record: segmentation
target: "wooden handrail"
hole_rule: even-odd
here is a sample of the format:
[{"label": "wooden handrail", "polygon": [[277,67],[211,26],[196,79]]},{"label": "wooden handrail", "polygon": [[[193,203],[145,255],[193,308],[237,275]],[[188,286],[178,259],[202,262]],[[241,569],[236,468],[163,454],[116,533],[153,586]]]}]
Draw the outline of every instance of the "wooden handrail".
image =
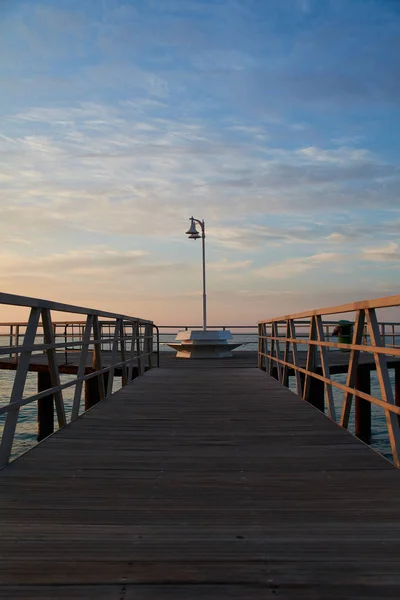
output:
[{"label": "wooden handrail", "polygon": [[[0,468],[6,466],[10,460],[20,409],[24,406],[50,396],[54,398],[59,427],[65,426],[67,422],[76,419],[80,413],[83,384],[96,377],[99,399],[104,399],[112,394],[115,369],[122,371],[122,385],[126,385],[133,377],[133,366],[137,365],[138,375],[142,375],[146,368],[151,368],[154,351],[153,322],[141,318],[27,297],[0,293],[0,304],[30,308],[30,317],[26,323],[21,322],[1,324],[10,328],[9,333],[5,337],[11,341],[10,345],[0,347],[0,355],[9,354],[15,356],[16,372],[9,402],[1,407],[0,414],[7,414],[0,444]],[[47,364],[50,383],[37,393],[24,398],[24,392],[27,375],[32,358],[32,353],[37,351],[47,353]],[[72,381],[61,383],[56,350],[65,352],[72,347],[77,356],[76,376]],[[52,315],[57,312],[79,314],[87,318],[83,321],[52,321]],[[73,386],[75,388],[72,409],[70,418],[66,413],[62,391]],[[111,363],[104,366],[102,354],[106,344],[109,348]],[[93,351],[92,366],[87,370],[89,350]],[[57,333],[57,326],[61,326],[65,329],[62,334]],[[79,325],[79,334],[73,330],[74,325]],[[108,381],[106,387],[104,377],[108,373]],[[158,355],[159,348],[157,343],[155,351]],[[72,333],[68,331],[68,326],[72,326]],[[58,342],[59,338],[64,338],[64,342]],[[21,333],[21,327],[26,330]]]},{"label": "wooden handrail", "polygon": [[285,322],[289,320],[306,318],[308,317],[332,315],[342,313],[348,313],[355,312],[359,310],[388,308],[400,306],[400,295],[386,297],[367,300],[346,304],[296,313],[259,321],[259,324],[263,324],[275,322]]},{"label": "wooden handrail", "polygon": [[[297,313],[260,321],[258,327],[258,363],[260,368],[277,377],[282,384],[288,385],[289,373],[294,372],[296,379],[296,392],[304,399],[314,403],[312,382],[320,382],[324,385],[317,403],[323,410],[326,404],[329,417],[336,421],[335,404],[332,389],[336,388],[344,392],[344,399],[339,422],[342,427],[348,428],[353,399],[356,399],[359,415],[373,404],[383,409],[386,417],[387,428],[394,464],[400,468],[400,347],[396,343],[396,338],[400,337],[399,324],[394,322],[378,323],[376,309],[400,306],[400,295],[397,295]],[[329,330],[327,323],[322,320],[322,316],[355,313],[354,322],[350,322],[349,343],[328,341],[326,337]],[[381,398],[367,392],[361,381],[360,369],[366,368],[359,361],[361,353],[372,356],[373,360],[372,367],[376,369]],[[349,351],[345,385],[333,380],[330,374],[329,350]],[[388,368],[388,357],[393,367],[394,361],[399,361],[395,369],[396,384],[393,390]],[[307,346],[305,367],[299,365],[298,345]],[[304,319],[306,319],[307,338],[295,334],[298,326],[304,328]],[[317,364],[317,352],[320,357],[320,365]],[[392,345],[385,344],[388,337]]]}]

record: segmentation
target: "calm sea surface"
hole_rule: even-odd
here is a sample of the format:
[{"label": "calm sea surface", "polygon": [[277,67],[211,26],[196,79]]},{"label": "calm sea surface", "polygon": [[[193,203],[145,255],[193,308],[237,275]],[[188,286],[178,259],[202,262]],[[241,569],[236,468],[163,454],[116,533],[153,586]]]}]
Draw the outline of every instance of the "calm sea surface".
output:
[{"label": "calm sea surface", "polygon": [[[15,458],[35,445],[37,432],[37,402],[21,407],[14,444],[12,457]],[[387,433],[385,416],[383,410],[376,406],[372,406],[372,441],[371,446],[376,450],[391,460],[391,453]],[[16,372],[0,370],[0,407],[9,402],[10,394]],[[239,350],[257,351],[257,334],[246,334],[234,337],[233,342],[240,342],[244,345]],[[37,393],[37,373],[28,373],[27,380],[24,392],[24,398]],[[64,391],[64,399],[66,410],[69,416],[71,410],[74,391],[74,386]],[[371,372],[371,394],[381,398],[380,389],[375,372]],[[343,398],[343,392],[333,388],[334,399],[337,414],[340,414]],[[173,341],[175,334],[161,334],[161,352],[171,351],[164,344],[169,341]],[[344,384],[346,383],[346,375],[333,375],[332,379]],[[74,375],[61,375],[61,383],[74,380]],[[117,391],[121,386],[121,378],[115,378],[113,390]],[[352,411],[349,430],[354,432],[354,411]],[[0,345],[8,345],[8,338],[0,336]],[[295,390],[295,379],[291,376],[289,388]],[[0,414],[0,433],[4,424],[4,416]],[[392,386],[394,383],[394,373],[390,371]],[[400,338],[395,343],[400,345]],[[299,345],[299,350],[303,349]]]}]

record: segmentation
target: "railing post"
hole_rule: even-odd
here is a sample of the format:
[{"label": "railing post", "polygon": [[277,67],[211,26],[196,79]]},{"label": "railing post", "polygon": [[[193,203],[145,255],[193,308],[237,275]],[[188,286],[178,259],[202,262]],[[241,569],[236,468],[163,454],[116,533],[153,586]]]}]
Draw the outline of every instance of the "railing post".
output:
[{"label": "railing post", "polygon": [[[38,431],[37,440],[40,441],[52,434],[54,431],[54,394],[49,394],[49,395],[38,400]],[[38,393],[42,392],[52,387],[51,376],[49,370],[44,371],[39,371],[37,375],[38,385]]]},{"label": "railing post", "polygon": [[103,389],[107,389],[109,378],[109,372],[106,372],[100,376],[88,378],[85,382],[85,410],[89,409],[102,400],[104,396],[102,398],[100,391],[99,377],[101,377],[103,384]]},{"label": "railing post", "polygon": [[309,384],[309,391],[308,402],[322,412],[325,410],[324,393],[325,389],[324,384],[321,380],[315,378],[311,376]]},{"label": "railing post", "polygon": [[141,329],[139,322],[136,322],[136,348],[137,356],[138,376],[139,376],[143,375],[144,371],[143,358],[141,357],[142,353],[142,345],[140,341]]},{"label": "railing post", "polygon": [[[305,377],[301,378],[302,373],[301,373],[295,368],[294,368],[294,375],[296,383],[296,392],[301,398],[303,395],[304,378]],[[297,343],[294,341],[292,343],[292,350],[293,366],[295,367],[299,366],[298,361],[298,352]],[[289,326],[290,336],[293,340],[296,340],[296,328],[295,323],[293,319],[288,319]]]},{"label": "railing post", "polygon": [[[13,341],[14,337],[13,332],[13,325],[10,325],[9,334],[9,346],[13,346]],[[10,353],[9,357],[12,358],[12,353]]]},{"label": "railing post", "polygon": [[[395,405],[395,400],[389,376],[387,365],[387,358],[385,354],[374,353],[377,375],[383,400],[389,405]],[[389,410],[385,410],[388,433],[393,457],[393,461],[396,466],[400,468],[400,429],[398,420],[395,414]],[[365,312],[369,331],[373,348],[382,346],[382,340],[380,335],[378,322],[375,309],[368,308]]]},{"label": "railing post", "polygon": [[145,326],[145,351],[147,355],[147,363],[148,369],[152,369],[152,334],[153,330],[152,323],[147,323]]},{"label": "railing post", "polygon": [[[394,397],[395,395],[395,404],[400,407],[400,363],[396,365],[394,370],[395,374]],[[400,415],[398,415],[398,420],[400,426]]]},{"label": "railing post", "polygon": [[[330,383],[325,383],[318,380],[314,380],[322,384],[325,393],[328,415],[332,420],[336,421],[336,415],[333,397],[332,387]],[[331,380],[328,354],[326,347],[321,344],[319,347],[322,372],[323,375],[326,379]],[[318,342],[325,342],[324,330],[321,316],[316,316],[315,319],[317,334]],[[318,408],[323,411],[325,410],[324,395],[321,402],[318,398]],[[319,388],[316,393],[320,393]]]},{"label": "railing post", "polygon": [[[116,319],[115,322],[113,337],[112,346],[111,362],[112,368],[107,372],[108,376],[107,386],[104,381],[105,393],[106,397],[110,396],[112,393],[115,369],[114,365],[117,361],[118,347],[118,340],[119,336],[123,335],[123,327],[121,332],[121,325],[122,321],[120,319]],[[124,378],[122,375],[122,382],[124,386]],[[100,330],[103,331],[103,329]]]},{"label": "railing post", "polygon": [[[13,442],[19,414],[19,408],[7,412],[6,418],[0,445],[0,468],[8,464],[12,450]],[[10,398],[10,403],[21,399],[24,391],[31,355],[31,350],[23,350],[19,359],[13,386]],[[32,346],[35,340],[40,314],[40,308],[31,308],[29,320],[27,325],[23,343],[27,347]]]},{"label": "railing post", "polygon": [[[353,339],[352,341],[353,345],[360,345],[365,336],[365,332],[368,332],[367,324],[365,322],[365,310],[359,310],[357,312],[353,334]],[[354,388],[356,383],[357,371],[359,361],[360,351],[352,349],[351,351],[348,368],[346,382],[346,386],[349,388]],[[345,428],[348,428],[349,419],[350,415],[353,397],[353,393],[347,391],[344,396],[344,400],[341,414],[340,425]]]},{"label": "railing post", "polygon": [[[284,362],[287,363],[289,362],[290,344],[291,343],[286,340],[291,337],[290,336],[290,321],[289,318],[286,322],[286,336],[285,343],[284,358]],[[288,387],[289,383],[289,368],[286,363],[284,366],[283,364],[282,375],[282,381],[281,381],[284,386]]]},{"label": "railing post", "polygon": [[[86,365],[89,352],[90,339],[93,325],[93,317],[89,314],[87,317],[85,328],[82,332],[82,342],[79,365],[78,367],[77,376],[79,378],[84,376],[86,372]],[[82,391],[82,381],[78,381],[75,387],[74,397],[71,418],[72,420],[78,417],[80,408]],[[90,396],[90,392],[85,389],[85,399],[86,395]],[[89,381],[85,381],[85,387],[88,382]]]},{"label": "railing post", "polygon": [[265,340],[263,339],[264,333],[264,325],[260,323],[258,326],[258,368],[262,370],[266,370],[264,365],[265,361],[265,357],[263,356],[264,350],[264,342]]},{"label": "railing post", "polygon": [[[93,367],[95,371],[99,371],[102,369],[101,350],[102,339],[101,332],[100,324],[97,314],[93,318]],[[105,398],[105,392],[106,388],[105,381],[105,377],[104,379],[101,373],[95,378],[97,381],[98,391],[98,395],[99,399],[95,403]],[[93,392],[93,399],[97,398],[97,395]],[[85,391],[85,407],[86,405],[86,389]],[[86,381],[92,381],[90,379]],[[90,388],[90,383],[88,387]],[[108,384],[108,378],[107,381]]]},{"label": "railing post", "polygon": [[[126,355],[125,332],[124,321],[121,319],[119,327],[120,335],[120,352],[121,362],[125,362],[127,360]],[[122,387],[128,383],[128,370],[125,363],[123,364],[121,369],[122,373],[121,377]]]},{"label": "railing post", "polygon": [[[355,391],[355,435],[368,444],[370,444],[371,438],[371,403],[357,396]],[[370,394],[371,386],[371,376],[369,366],[358,366],[357,371],[355,389]]]},{"label": "railing post", "polygon": [[[60,378],[56,350],[54,347],[46,351],[52,385],[54,387],[60,386]],[[46,344],[55,344],[55,339],[53,333],[52,321],[50,311],[49,309],[42,309],[41,311],[43,331],[43,337]],[[54,398],[59,427],[62,427],[66,425],[66,417],[62,391],[57,391]]]},{"label": "railing post", "polygon": [[[278,338],[279,336],[279,325],[275,320],[272,324],[272,336],[276,338],[274,341],[274,350],[275,358],[279,360],[281,359],[280,352],[280,346]],[[282,383],[282,368],[281,364],[277,360],[275,361],[271,360],[271,375],[276,379]],[[271,351],[271,356],[273,354]]]},{"label": "railing post", "polygon": [[[160,367],[160,334],[158,326],[153,323],[153,328],[157,329],[156,330],[156,349],[157,363],[157,367]],[[153,335],[154,337],[154,333],[153,331]]]},{"label": "railing post", "polygon": [[[19,344],[20,330],[20,326],[18,325],[16,325],[16,335],[15,333],[16,339],[16,344],[14,345],[18,346]],[[18,354],[16,351],[15,356],[15,362],[19,361],[18,360]]]}]

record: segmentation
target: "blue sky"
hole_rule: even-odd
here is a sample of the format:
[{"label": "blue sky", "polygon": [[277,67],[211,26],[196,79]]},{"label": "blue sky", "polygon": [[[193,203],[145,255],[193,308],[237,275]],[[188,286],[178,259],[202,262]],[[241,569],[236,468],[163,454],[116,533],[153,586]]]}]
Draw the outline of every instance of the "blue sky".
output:
[{"label": "blue sky", "polygon": [[399,292],[400,175],[399,168],[400,52],[400,4],[394,0],[162,0],[4,1],[0,3],[0,184],[0,207],[3,235],[1,282],[3,290],[144,316],[162,323],[201,320],[200,245],[183,236],[191,214],[207,221],[210,323],[253,323],[257,318]]}]

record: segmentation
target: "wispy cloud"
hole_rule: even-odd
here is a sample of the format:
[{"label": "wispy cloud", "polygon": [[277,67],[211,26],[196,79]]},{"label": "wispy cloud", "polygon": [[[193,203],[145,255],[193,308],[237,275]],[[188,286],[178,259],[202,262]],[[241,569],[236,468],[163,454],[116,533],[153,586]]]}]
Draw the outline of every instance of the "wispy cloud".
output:
[{"label": "wispy cloud", "polygon": [[252,264],[252,260],[234,261],[230,261],[225,258],[220,261],[216,262],[210,262],[207,267],[212,271],[222,272],[226,272],[239,271],[244,269],[248,269]]},{"label": "wispy cloud", "polygon": [[326,263],[330,263],[334,261],[343,260],[343,255],[336,253],[327,253],[329,252],[312,255],[307,257],[298,257],[272,263],[264,267],[254,270],[255,275],[271,279],[286,279],[293,278],[308,271],[322,267]]},{"label": "wispy cloud", "polygon": [[368,248],[364,248],[362,253],[363,258],[370,261],[382,263],[387,262],[400,261],[400,248],[397,243],[392,241],[380,247]]}]

